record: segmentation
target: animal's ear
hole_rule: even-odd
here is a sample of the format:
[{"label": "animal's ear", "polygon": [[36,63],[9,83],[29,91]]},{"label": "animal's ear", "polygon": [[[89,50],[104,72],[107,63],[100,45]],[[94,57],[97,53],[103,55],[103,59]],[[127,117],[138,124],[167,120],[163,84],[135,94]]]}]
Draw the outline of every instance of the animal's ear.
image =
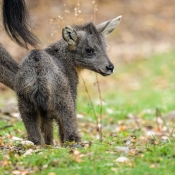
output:
[{"label": "animal's ear", "polygon": [[96,26],[97,31],[101,32],[103,35],[107,35],[111,33],[116,27],[120,22],[122,17],[123,16],[118,16],[118,17],[108,21],[102,23]]},{"label": "animal's ear", "polygon": [[62,29],[62,34],[63,38],[68,44],[70,50],[75,50],[76,49],[77,41],[77,34],[76,30],[69,26],[67,26]]}]

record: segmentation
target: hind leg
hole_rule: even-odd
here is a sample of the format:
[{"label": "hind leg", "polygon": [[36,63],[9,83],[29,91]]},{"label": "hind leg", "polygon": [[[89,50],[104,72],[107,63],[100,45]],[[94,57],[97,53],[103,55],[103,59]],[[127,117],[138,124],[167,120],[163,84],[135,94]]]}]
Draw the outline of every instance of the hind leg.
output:
[{"label": "hind leg", "polygon": [[59,132],[60,142],[63,143],[64,141],[64,137],[63,126],[61,124],[60,119],[58,122],[59,128]]},{"label": "hind leg", "polygon": [[51,120],[45,120],[42,127],[44,129],[42,130],[44,134],[45,144],[49,145],[53,145],[54,144],[53,139],[53,121]]},{"label": "hind leg", "polygon": [[41,128],[44,135],[45,144],[49,145],[53,145],[54,144],[53,139],[53,119],[50,117],[49,116],[47,111],[41,111],[40,114],[41,112],[42,119],[42,123]]},{"label": "hind leg", "polygon": [[38,112],[35,107],[34,104],[27,100],[22,97],[19,97],[18,100],[19,106],[19,110],[23,121],[28,134],[28,139],[33,142],[33,143],[37,145],[41,145],[45,144],[44,140],[42,136],[40,127],[41,125],[41,120],[39,114],[38,116]]}]

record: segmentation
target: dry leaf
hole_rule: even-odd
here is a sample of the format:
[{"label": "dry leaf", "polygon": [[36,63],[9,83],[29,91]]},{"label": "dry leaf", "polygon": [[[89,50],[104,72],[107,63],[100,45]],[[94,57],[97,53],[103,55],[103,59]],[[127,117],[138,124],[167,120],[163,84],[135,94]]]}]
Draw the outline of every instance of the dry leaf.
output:
[{"label": "dry leaf", "polygon": [[26,151],[23,155],[25,157],[29,155],[32,155],[33,151],[34,150],[30,149]]},{"label": "dry leaf", "polygon": [[129,159],[126,157],[120,156],[122,157],[118,157],[115,161],[120,163],[124,163],[129,162]]}]

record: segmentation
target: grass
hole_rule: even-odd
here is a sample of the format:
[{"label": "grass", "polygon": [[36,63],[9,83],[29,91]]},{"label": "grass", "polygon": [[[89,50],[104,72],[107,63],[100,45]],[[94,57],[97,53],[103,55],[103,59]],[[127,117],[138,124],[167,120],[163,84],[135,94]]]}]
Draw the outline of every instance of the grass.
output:
[{"label": "grass", "polygon": [[[116,65],[116,70],[115,74],[105,80],[107,86],[103,84],[104,78],[100,78],[101,85],[103,89],[102,95],[105,100],[103,107],[103,142],[98,142],[98,133],[96,130],[96,120],[94,116],[86,93],[82,92],[81,87],[78,100],[78,114],[79,126],[83,141],[87,140],[92,142],[84,143],[84,147],[80,148],[71,147],[58,147],[46,146],[42,147],[28,146],[28,147],[21,145],[21,141],[13,141],[13,136],[26,139],[26,133],[22,122],[16,119],[0,120],[0,128],[6,125],[13,125],[11,127],[0,130],[0,175],[11,174],[55,175],[60,175],[64,174],[69,175],[95,175],[99,174],[104,175],[155,175],[157,174],[162,175],[166,174],[173,175],[175,171],[175,166],[174,162],[175,152],[174,133],[173,131],[174,125],[173,121],[169,119],[168,114],[175,109],[175,89],[175,76],[174,69],[175,63],[174,59],[175,55],[175,51],[171,52],[152,56],[151,58],[139,60],[124,64]],[[98,115],[100,110],[98,104],[96,104],[97,98],[96,91],[89,89],[93,97],[94,107]],[[23,156],[31,148],[33,152],[29,156]],[[123,156],[127,161],[121,162],[117,159]],[[0,99],[0,106],[3,106],[4,99]],[[55,125],[55,138],[57,141],[57,131]]]}]

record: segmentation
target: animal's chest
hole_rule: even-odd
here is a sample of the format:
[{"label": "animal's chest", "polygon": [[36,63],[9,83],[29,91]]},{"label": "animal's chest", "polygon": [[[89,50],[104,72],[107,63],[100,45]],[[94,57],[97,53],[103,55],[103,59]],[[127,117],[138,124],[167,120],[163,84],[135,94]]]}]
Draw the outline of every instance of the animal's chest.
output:
[{"label": "animal's chest", "polygon": [[55,91],[58,93],[60,93],[64,91],[68,91],[69,90],[72,94],[76,94],[76,88],[78,83],[78,79],[77,74],[75,68],[71,65],[66,64],[63,60],[62,60],[56,59],[58,60],[53,60],[47,65],[45,65],[45,69],[44,72],[46,72],[45,77],[45,79],[43,83],[46,83],[49,90],[50,91]]},{"label": "animal's chest", "polygon": [[69,84],[72,88],[73,89],[77,86],[78,82],[78,77],[76,69],[73,64],[74,63],[68,62],[70,61],[65,62],[62,60],[57,60],[55,61],[57,69],[57,73],[56,73],[59,77],[59,75],[63,76],[65,80],[67,80]]}]

